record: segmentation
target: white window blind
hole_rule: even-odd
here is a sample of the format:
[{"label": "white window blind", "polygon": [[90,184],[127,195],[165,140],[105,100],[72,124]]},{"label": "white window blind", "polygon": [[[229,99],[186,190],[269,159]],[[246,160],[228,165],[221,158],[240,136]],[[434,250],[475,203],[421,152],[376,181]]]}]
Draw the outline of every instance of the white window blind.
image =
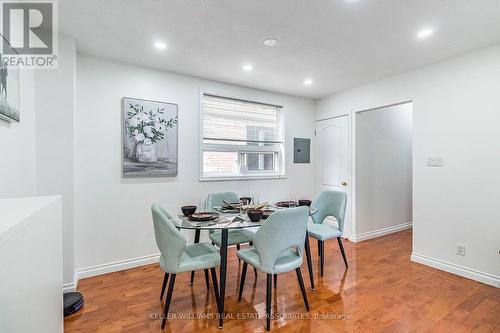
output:
[{"label": "white window blind", "polygon": [[284,162],[281,106],[222,97],[208,94],[203,94],[202,126],[202,178],[216,178],[277,176],[282,174]]},{"label": "white window blind", "polygon": [[229,141],[238,144],[271,144],[282,143],[279,133],[279,116],[280,106],[276,106],[221,97],[210,95],[204,95],[203,124],[203,137],[204,141]]}]

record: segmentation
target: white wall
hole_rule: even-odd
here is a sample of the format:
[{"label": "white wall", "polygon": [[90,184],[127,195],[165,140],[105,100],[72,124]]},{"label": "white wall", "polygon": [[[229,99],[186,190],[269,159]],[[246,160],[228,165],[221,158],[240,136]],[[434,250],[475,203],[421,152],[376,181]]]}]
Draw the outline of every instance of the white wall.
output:
[{"label": "white wall", "polygon": [[[292,164],[292,147],[293,137],[313,138],[314,101],[224,84],[182,75],[118,63],[79,54],[77,62],[77,105],[75,119],[75,238],[77,265],[81,277],[99,273],[119,267],[128,267],[130,259],[143,258],[142,263],[152,260],[154,254],[158,253],[155,243],[150,212],[151,203],[157,201],[173,213],[179,213],[181,205],[197,203],[210,192],[221,191],[235,191],[239,193],[261,193],[260,199],[277,199],[293,193],[306,197],[313,197],[314,171],[313,164]],[[286,129],[287,179],[273,180],[198,182],[198,112],[200,88],[245,98],[262,100],[284,106]],[[163,178],[122,179],[121,171],[121,100],[123,96],[171,102],[179,104],[179,173],[177,177]],[[113,266],[107,264],[121,262]]]},{"label": "white wall", "polygon": [[75,272],[74,268],[73,217],[73,134],[74,100],[76,61],[76,46],[74,40],[59,36],[59,64],[57,69],[37,70],[35,74],[36,102],[36,189],[37,195],[50,195],[57,194],[62,195],[63,211],[64,283],[71,290]]},{"label": "white wall", "polygon": [[20,123],[13,122],[10,124],[0,120],[0,198],[34,195],[36,183],[35,176],[35,103],[34,70],[23,69],[19,71],[20,83]]},{"label": "white wall", "polygon": [[[317,102],[316,119],[413,100],[414,143],[413,180],[413,260],[492,284],[500,287],[499,247],[500,243],[500,211],[498,207],[498,192],[500,184],[500,44],[442,62],[333,95]],[[444,168],[426,168],[427,157],[444,156]],[[466,244],[466,256],[456,256],[456,241]]]},{"label": "white wall", "polygon": [[42,333],[63,333],[62,266],[62,214],[60,197],[31,197],[29,198],[0,199],[0,312],[1,316],[0,325],[0,332],[26,333],[35,331]]},{"label": "white wall", "polygon": [[357,240],[365,239],[377,234],[396,229],[406,228],[411,224],[412,215],[412,103],[407,103],[388,107],[356,113],[355,134],[356,173],[355,177],[356,213],[355,236]]}]

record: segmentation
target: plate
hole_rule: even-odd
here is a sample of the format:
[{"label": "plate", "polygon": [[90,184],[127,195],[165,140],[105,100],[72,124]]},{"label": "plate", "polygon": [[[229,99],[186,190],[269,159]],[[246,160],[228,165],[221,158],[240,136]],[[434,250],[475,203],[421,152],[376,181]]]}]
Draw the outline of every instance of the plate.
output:
[{"label": "plate", "polygon": [[280,201],[274,204],[279,207],[285,207],[285,208],[298,206],[298,203],[295,201]]},{"label": "plate", "polygon": [[189,220],[194,221],[208,221],[216,219],[219,217],[219,214],[214,212],[201,212],[199,213],[195,213],[190,216],[189,215]]},{"label": "plate", "polygon": [[240,213],[240,211],[239,209],[225,208],[221,207],[223,206],[214,206],[213,209],[218,211],[222,213]]}]

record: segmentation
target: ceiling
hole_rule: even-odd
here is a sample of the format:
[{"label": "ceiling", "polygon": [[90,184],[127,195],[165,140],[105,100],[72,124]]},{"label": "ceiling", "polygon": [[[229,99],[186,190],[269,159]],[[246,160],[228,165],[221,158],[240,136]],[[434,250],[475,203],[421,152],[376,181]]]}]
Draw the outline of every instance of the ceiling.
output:
[{"label": "ceiling", "polygon": [[[304,97],[317,98],[492,44],[500,41],[500,0],[244,0],[59,0],[59,32],[75,38],[79,52],[150,67],[163,69],[230,83]],[[417,39],[416,34],[423,28],[432,28],[435,34],[424,40]],[[279,42],[276,47],[265,47],[262,41],[269,37],[275,37]],[[157,40],[167,43],[167,49],[160,51],[152,46]],[[244,64],[253,64],[253,71],[247,72],[241,69]],[[305,86],[304,79],[313,79],[313,85]]]}]

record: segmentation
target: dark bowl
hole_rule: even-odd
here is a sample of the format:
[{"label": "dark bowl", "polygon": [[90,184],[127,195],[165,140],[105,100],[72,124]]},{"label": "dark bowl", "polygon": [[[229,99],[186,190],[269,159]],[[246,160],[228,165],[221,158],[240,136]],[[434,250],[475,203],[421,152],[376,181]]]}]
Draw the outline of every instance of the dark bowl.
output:
[{"label": "dark bowl", "polygon": [[303,199],[302,200],[298,200],[299,207],[300,206],[306,206],[310,207],[311,203],[312,203],[311,200]]},{"label": "dark bowl", "polygon": [[252,222],[259,222],[261,219],[263,215],[263,211],[259,209],[249,209],[247,213],[249,218]]},{"label": "dark bowl", "polygon": [[244,202],[245,205],[249,205],[251,202],[252,198],[250,197],[240,197],[239,200],[240,198],[240,202]]},{"label": "dark bowl", "polygon": [[195,213],[197,208],[198,207],[194,206],[190,205],[192,206],[185,206],[181,207],[181,209],[184,215],[185,216],[187,217]]}]

